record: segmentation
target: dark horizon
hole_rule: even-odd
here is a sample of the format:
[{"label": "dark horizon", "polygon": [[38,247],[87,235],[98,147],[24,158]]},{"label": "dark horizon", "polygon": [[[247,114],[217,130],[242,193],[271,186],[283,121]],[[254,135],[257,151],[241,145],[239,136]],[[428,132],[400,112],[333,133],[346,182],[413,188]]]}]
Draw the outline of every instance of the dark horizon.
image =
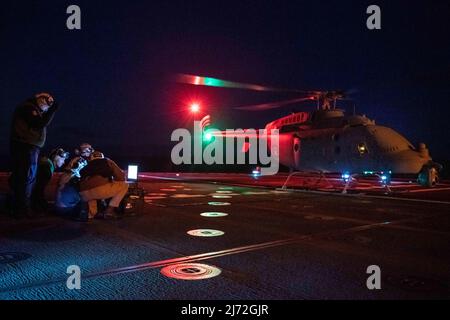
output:
[{"label": "dark horizon", "polygon": [[[218,128],[263,128],[265,124],[294,110],[313,110],[314,106],[289,107],[260,113],[240,112],[230,107],[286,99],[293,95],[253,92],[216,88],[191,87],[167,81],[168,76],[178,73],[190,73],[242,82],[301,89],[347,89],[352,91],[357,111],[401,133],[415,145],[425,141],[436,160],[450,160],[450,141],[448,137],[450,66],[448,58],[450,54],[448,19],[449,3],[445,1],[416,1],[376,2],[382,9],[382,30],[370,31],[365,27],[367,2],[300,2],[281,4],[276,2],[215,4],[198,2],[188,4],[131,1],[124,4],[77,1],[82,10],[82,31],[70,31],[65,28],[67,1],[10,1],[2,4],[0,38],[4,45],[0,54],[2,62],[0,107],[3,115],[0,121],[1,169],[6,170],[10,119],[15,106],[36,92],[47,91],[52,92],[62,105],[49,129],[46,151],[60,145],[72,151],[79,143],[87,141],[112,156],[159,157],[171,149],[170,135],[173,130],[188,125],[193,118],[184,109],[193,98],[199,99]],[[342,105],[351,112],[354,104],[346,102]]]}]

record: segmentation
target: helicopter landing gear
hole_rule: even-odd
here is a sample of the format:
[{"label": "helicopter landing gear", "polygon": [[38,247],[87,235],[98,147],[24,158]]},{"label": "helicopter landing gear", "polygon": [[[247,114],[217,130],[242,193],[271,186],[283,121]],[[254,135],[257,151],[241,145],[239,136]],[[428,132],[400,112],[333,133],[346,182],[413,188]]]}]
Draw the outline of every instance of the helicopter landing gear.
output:
[{"label": "helicopter landing gear", "polygon": [[385,189],[385,194],[391,194],[392,192],[392,191],[389,185],[391,184],[391,174],[389,173],[383,173],[379,174],[376,174],[377,178],[378,176],[382,185]]},{"label": "helicopter landing gear", "polygon": [[[392,189],[390,188],[391,180],[391,176],[390,172],[388,173],[381,172],[380,174],[371,172],[370,175],[374,176],[378,177],[381,184],[385,190],[385,194],[390,194],[392,193]],[[347,194],[348,189],[350,185],[350,183],[354,182],[358,183],[357,177],[362,176],[359,173],[350,175],[351,174],[346,173],[342,175],[342,179],[345,181],[345,185],[342,194]],[[364,176],[366,176],[370,174],[364,174]]]},{"label": "helicopter landing gear", "polygon": [[347,194],[347,191],[350,185],[350,183],[356,180],[355,178],[356,174],[350,175],[345,173],[345,174],[342,175],[342,177],[345,183],[344,190],[343,188],[342,194]]},{"label": "helicopter landing gear", "polygon": [[422,186],[431,188],[436,186],[439,181],[439,172],[442,168],[442,165],[432,162],[430,162],[423,166],[423,167],[420,173],[419,174],[417,182]]}]

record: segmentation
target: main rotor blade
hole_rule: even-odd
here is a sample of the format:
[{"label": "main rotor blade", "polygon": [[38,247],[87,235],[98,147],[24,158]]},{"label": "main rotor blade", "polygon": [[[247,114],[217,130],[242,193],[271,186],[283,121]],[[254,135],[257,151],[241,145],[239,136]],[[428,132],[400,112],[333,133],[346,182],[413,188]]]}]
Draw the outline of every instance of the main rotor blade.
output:
[{"label": "main rotor blade", "polygon": [[234,82],[215,78],[198,76],[194,75],[184,74],[177,74],[175,77],[175,81],[179,83],[195,85],[200,86],[205,86],[225,88],[240,89],[258,91],[283,92],[292,92],[308,94],[308,91],[304,91],[298,90],[270,87],[253,84]]},{"label": "main rotor blade", "polygon": [[233,108],[239,110],[254,111],[260,111],[274,109],[288,105],[300,102],[316,100],[315,99],[314,97],[307,97],[305,98],[300,98],[275,102],[268,103],[256,105],[253,105],[238,107]]}]

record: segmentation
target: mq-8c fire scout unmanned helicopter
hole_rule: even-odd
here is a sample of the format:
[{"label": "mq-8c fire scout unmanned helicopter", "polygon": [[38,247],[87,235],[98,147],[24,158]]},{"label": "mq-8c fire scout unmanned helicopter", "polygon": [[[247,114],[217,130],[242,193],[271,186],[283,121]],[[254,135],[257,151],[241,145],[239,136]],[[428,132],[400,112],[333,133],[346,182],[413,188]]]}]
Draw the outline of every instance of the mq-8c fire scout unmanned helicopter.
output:
[{"label": "mq-8c fire scout unmanned helicopter", "polygon": [[443,168],[440,164],[433,162],[428,149],[424,143],[419,143],[416,147],[400,134],[391,128],[379,125],[364,115],[347,115],[343,110],[336,107],[337,100],[346,100],[346,93],[342,91],[312,91],[288,90],[234,82],[190,75],[177,75],[177,81],[181,83],[216,87],[233,88],[261,91],[295,92],[301,94],[299,98],[278,102],[249,106],[235,107],[240,110],[259,111],[272,109],[287,105],[313,100],[317,102],[317,110],[310,112],[296,112],[267,124],[266,128],[270,133],[272,129],[279,129],[279,162],[292,170],[308,172],[341,173],[343,178],[347,179],[356,174],[371,175],[377,175],[388,183],[392,174],[418,175],[418,184],[429,187],[434,186],[438,181],[438,173]]}]

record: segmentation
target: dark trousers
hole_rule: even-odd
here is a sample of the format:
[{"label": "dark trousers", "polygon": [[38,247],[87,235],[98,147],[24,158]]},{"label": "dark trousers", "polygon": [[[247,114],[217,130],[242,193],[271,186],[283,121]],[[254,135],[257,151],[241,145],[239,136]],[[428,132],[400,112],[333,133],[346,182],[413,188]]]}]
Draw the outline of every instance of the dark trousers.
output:
[{"label": "dark trousers", "polygon": [[36,178],[31,199],[31,208],[37,213],[41,213],[45,212],[49,209],[48,207],[48,203],[45,198],[45,190],[47,186],[50,182],[53,174],[53,170],[51,166],[48,161],[40,161],[38,167],[37,171]]},{"label": "dark trousers", "polygon": [[40,151],[39,147],[20,142],[12,141],[10,145],[11,158],[12,162],[12,169],[9,182],[10,186],[13,191],[13,213],[17,215],[28,214],[30,206],[30,201],[36,177],[38,165],[38,160]]},{"label": "dark trousers", "polygon": [[45,198],[45,190],[50,181],[46,176],[44,178],[39,172],[39,168],[38,170],[37,177],[36,177],[31,198],[31,208],[35,211],[40,212],[44,212],[48,210],[48,203],[46,199]]}]

